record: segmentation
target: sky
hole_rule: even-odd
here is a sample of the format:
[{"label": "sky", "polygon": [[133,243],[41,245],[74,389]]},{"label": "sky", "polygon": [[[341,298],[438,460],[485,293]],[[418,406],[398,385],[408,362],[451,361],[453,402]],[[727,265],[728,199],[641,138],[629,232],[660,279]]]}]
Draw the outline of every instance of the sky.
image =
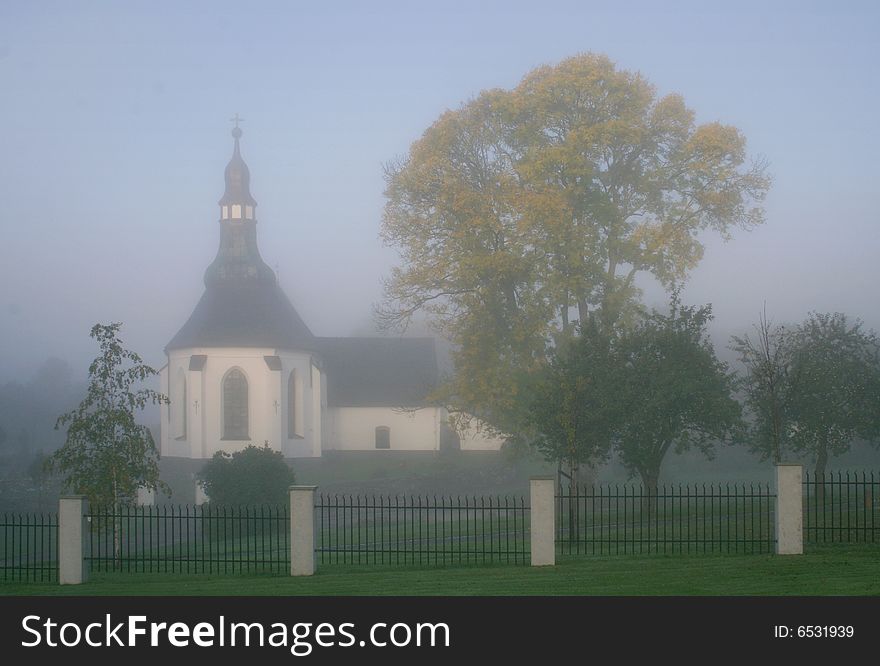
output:
[{"label": "sky", "polygon": [[[701,122],[721,121],[743,130],[750,155],[767,159],[775,181],[766,202],[766,225],[724,241],[707,235],[705,257],[683,290],[684,302],[714,304],[716,344],[748,329],[764,306],[776,322],[800,322],[809,311],[842,311],[880,330],[880,258],[877,107],[880,100],[880,10],[872,2],[515,2],[163,2],[58,2],[3,0],[0,17],[0,381],[29,375],[50,355],[66,359],[81,376],[97,350],[87,333],[95,322],[123,321],[123,340],[157,368],[164,363],[163,347],[186,320],[203,291],[203,273],[217,251],[223,170],[232,150],[230,117],[244,117],[242,147],[256,200],[260,251],[300,313],[316,335],[339,336],[370,331],[373,306],[398,255],[379,239],[384,187],[383,165],[406,154],[410,145],[447,109],[455,109],[486,88],[513,88],[529,70],[583,52],[605,53],[623,69],[640,71],[662,94],[680,92]],[[663,294],[646,282],[647,302],[662,302]]]}]

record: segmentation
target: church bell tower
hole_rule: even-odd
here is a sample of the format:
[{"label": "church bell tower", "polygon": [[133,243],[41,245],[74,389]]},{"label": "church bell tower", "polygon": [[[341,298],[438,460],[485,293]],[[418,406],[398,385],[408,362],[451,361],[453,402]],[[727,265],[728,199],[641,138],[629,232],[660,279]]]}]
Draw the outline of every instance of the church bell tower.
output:
[{"label": "church bell tower", "polygon": [[250,192],[250,171],[242,156],[240,118],[235,117],[233,154],[224,171],[225,190],[219,202],[220,241],[216,256],[204,273],[205,291],[187,321],[165,347],[168,363],[162,372],[163,390],[172,402],[163,409],[161,449],[162,455],[208,459],[217,451],[234,452],[250,444],[267,445],[289,457],[320,456],[323,385],[322,363],[314,336],[278,284],[274,271],[262,260],[257,243],[256,201]]}]

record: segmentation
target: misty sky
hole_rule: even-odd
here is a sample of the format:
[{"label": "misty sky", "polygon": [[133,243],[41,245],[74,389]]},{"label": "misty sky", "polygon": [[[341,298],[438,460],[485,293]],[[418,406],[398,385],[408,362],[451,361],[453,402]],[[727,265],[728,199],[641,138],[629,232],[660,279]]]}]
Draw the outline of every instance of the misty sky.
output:
[{"label": "misty sky", "polygon": [[[766,156],[775,179],[767,204],[767,225],[725,243],[710,237],[705,258],[684,291],[685,302],[714,304],[717,334],[743,331],[755,320],[764,300],[776,321],[800,321],[810,309],[845,311],[880,329],[880,232],[877,158],[880,46],[876,3],[838,2],[491,2],[55,2],[4,0],[0,6],[0,248],[0,380],[28,374],[48,356],[67,358],[81,378],[96,349],[87,332],[95,322],[123,321],[123,340],[157,367],[164,363],[163,348],[189,315],[203,290],[202,274],[215,255],[219,234],[217,201],[223,192],[223,170],[232,151],[229,119],[236,111],[245,119],[242,152],[251,170],[261,252],[300,313],[318,336],[369,331],[372,304],[382,296],[380,282],[397,256],[378,239],[383,199],[382,164],[400,155],[446,108],[455,108],[487,87],[513,87],[530,69],[585,51],[605,52],[623,68],[638,70],[663,93],[680,92],[701,122],[718,120],[742,128],[751,154]],[[649,303],[663,296],[649,289]]]}]

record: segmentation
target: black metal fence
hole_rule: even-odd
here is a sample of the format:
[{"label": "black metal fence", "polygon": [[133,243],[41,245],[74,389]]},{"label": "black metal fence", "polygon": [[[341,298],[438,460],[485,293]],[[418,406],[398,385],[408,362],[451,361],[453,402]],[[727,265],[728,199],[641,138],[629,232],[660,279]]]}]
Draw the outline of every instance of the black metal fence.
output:
[{"label": "black metal fence", "polygon": [[[556,542],[560,555],[594,555],[660,553],[761,553],[774,551],[775,493],[768,484],[664,485],[653,494],[636,485],[558,488]],[[316,555],[319,564],[366,565],[438,565],[496,563],[527,564],[530,560],[530,508],[525,497],[409,497],[318,495],[315,503]],[[156,572],[225,574],[290,572],[290,520],[288,507],[164,506],[90,510],[88,517],[86,560],[93,571]],[[803,484],[804,545],[840,543],[880,543],[880,473],[827,473],[822,479],[806,473]],[[1,580],[8,581],[57,581],[58,515],[3,513],[0,525]]]},{"label": "black metal fence", "polygon": [[593,555],[659,553],[702,553],[717,552],[736,553],[773,552],[775,548],[774,524],[775,494],[766,484],[726,484],[722,485],[695,485],[661,486],[653,493],[640,486],[601,486],[561,488],[557,495],[557,549],[563,555]]},{"label": "black metal fence", "polygon": [[319,495],[316,499],[316,551],[318,562],[323,564],[374,565],[431,565],[497,563],[528,563],[530,558],[529,508],[524,497],[369,497],[334,495]]},{"label": "black metal fence", "polygon": [[843,543],[880,543],[880,477],[873,472],[825,473],[821,478],[805,472],[804,483],[804,540],[806,544]]},{"label": "black metal fence", "polygon": [[290,533],[288,508],[284,506],[217,507],[206,505],[199,507],[165,505],[117,509],[92,509],[87,516],[89,547],[86,558],[93,571],[158,572],[223,574],[256,573],[290,573]]},{"label": "black metal fence", "polygon": [[56,581],[58,577],[57,552],[58,523],[57,514],[22,514],[4,513],[0,525],[0,539],[2,539],[2,581]]}]

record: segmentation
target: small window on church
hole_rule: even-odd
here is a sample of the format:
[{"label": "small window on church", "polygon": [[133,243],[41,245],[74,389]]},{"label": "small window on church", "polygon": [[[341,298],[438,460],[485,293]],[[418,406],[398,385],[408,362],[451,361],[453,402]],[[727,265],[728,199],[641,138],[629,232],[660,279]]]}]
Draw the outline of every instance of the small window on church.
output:
[{"label": "small window on church", "polygon": [[386,426],[380,426],[375,428],[375,449],[390,449],[390,428]]},{"label": "small window on church", "polygon": [[229,215],[228,206],[224,205],[223,207],[222,205],[222,219],[228,219]]},{"label": "small window on church", "polygon": [[222,394],[223,440],[249,440],[248,431],[249,427],[248,418],[248,382],[242,371],[237,368],[232,368],[225,376],[222,383]]},{"label": "small window on church", "polygon": [[234,219],[241,219],[241,204],[235,204],[231,206],[231,217]]},{"label": "small window on church", "polygon": [[249,205],[248,204],[245,208],[245,215],[246,219],[253,219],[253,207]]}]

